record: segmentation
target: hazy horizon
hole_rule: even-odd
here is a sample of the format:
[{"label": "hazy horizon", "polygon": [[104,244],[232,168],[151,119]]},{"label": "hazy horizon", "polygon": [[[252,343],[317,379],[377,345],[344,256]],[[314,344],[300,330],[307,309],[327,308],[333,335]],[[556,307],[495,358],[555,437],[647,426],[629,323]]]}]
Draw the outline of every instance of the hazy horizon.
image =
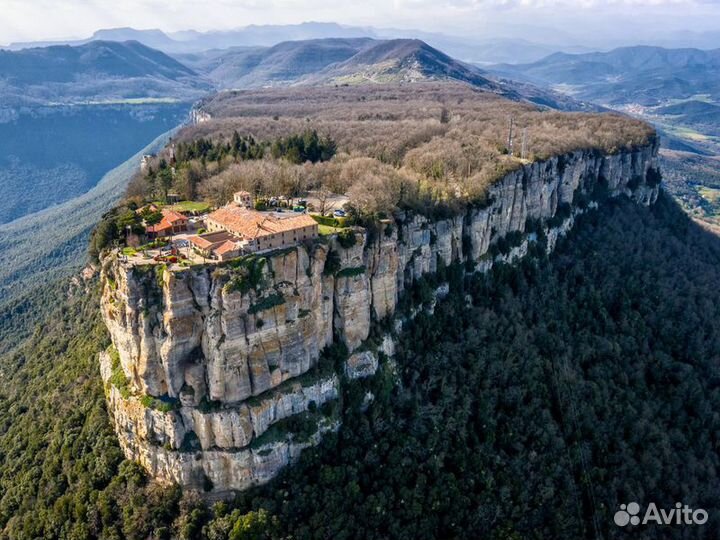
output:
[{"label": "hazy horizon", "polygon": [[440,33],[479,40],[505,37],[555,45],[600,48],[637,44],[656,44],[678,46],[720,47],[720,3],[709,0],[613,0],[606,2],[591,0],[572,2],[565,0],[447,0],[443,2],[424,0],[396,0],[390,3],[373,0],[361,6],[342,0],[331,5],[315,0],[308,2],[289,0],[256,1],[208,0],[203,7],[201,20],[194,2],[179,0],[170,4],[156,0],[129,0],[121,4],[102,0],[67,0],[61,4],[45,0],[5,0],[0,29],[0,43],[85,39],[99,29],[129,27],[137,29],[159,29],[167,33],[192,30],[201,32],[234,30],[253,25],[282,25],[306,22],[330,22],[348,26]]}]

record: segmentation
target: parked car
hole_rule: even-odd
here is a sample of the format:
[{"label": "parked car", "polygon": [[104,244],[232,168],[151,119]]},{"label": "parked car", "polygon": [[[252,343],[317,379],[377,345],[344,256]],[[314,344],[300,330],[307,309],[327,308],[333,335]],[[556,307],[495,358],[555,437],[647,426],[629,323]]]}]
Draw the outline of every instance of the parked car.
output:
[{"label": "parked car", "polygon": [[177,248],[186,248],[189,246],[189,242],[187,240],[181,239],[174,242],[174,246]]},{"label": "parked car", "polygon": [[333,216],[336,217],[346,217],[346,212],[343,210],[338,209],[333,212]]}]

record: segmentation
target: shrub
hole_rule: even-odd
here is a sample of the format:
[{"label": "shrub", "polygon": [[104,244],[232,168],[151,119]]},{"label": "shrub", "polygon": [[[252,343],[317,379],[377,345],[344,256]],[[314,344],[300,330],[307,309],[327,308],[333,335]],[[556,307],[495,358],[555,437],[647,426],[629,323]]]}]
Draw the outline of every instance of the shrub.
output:
[{"label": "shrub", "polygon": [[231,279],[225,286],[225,292],[240,292],[244,294],[252,289],[257,290],[262,286],[263,278],[263,271],[267,262],[266,258],[253,255],[249,255],[232,261],[228,266],[231,270]]},{"label": "shrub", "polygon": [[170,412],[179,408],[180,404],[179,400],[165,396],[160,398],[149,395],[144,395],[140,397],[140,403],[145,407],[154,409],[166,413]]},{"label": "shrub", "polygon": [[361,275],[365,273],[367,269],[363,266],[358,267],[353,267],[345,268],[336,273],[337,278],[348,277],[353,277]]},{"label": "shrub", "polygon": [[312,215],[311,217],[319,224],[337,228],[343,228],[349,226],[349,219],[344,217],[338,218],[339,217],[328,216]]},{"label": "shrub", "polygon": [[248,314],[255,314],[261,311],[268,310],[285,303],[285,299],[281,293],[273,293],[266,297],[261,299],[257,302],[251,305],[248,310]]},{"label": "shrub", "polygon": [[356,243],[356,238],[355,231],[351,229],[346,229],[339,232],[337,237],[339,245],[346,249],[353,247]]},{"label": "shrub", "polygon": [[129,380],[126,375],[121,365],[119,354],[117,350],[113,347],[108,350],[108,354],[110,354],[111,360],[111,375],[108,382],[116,388],[124,399],[128,399],[132,395],[132,391]]}]

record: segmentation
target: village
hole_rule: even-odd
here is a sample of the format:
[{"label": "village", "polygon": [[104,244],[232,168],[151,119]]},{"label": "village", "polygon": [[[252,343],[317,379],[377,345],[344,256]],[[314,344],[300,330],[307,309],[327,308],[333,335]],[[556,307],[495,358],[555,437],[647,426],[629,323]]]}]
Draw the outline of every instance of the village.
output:
[{"label": "village", "polygon": [[[249,191],[237,191],[228,203],[210,212],[208,205],[186,201],[175,204],[150,203],[136,210],[139,216],[156,216],[156,219],[142,219],[145,230],[144,237],[128,230],[125,236],[125,247],[118,247],[118,253],[125,263],[133,265],[161,264],[183,266],[223,262],[246,255],[262,253],[294,246],[301,242],[336,233],[349,225],[350,221],[342,207],[347,203],[347,196],[335,195],[319,204],[313,192],[309,192],[306,199],[292,200],[280,196],[257,201]],[[324,209],[324,213],[313,212],[319,205]]]}]

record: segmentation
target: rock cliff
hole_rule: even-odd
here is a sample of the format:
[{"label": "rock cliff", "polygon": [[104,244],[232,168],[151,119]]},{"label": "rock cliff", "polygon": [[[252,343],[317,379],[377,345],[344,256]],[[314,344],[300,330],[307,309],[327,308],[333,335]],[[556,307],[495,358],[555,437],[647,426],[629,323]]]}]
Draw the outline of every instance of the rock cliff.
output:
[{"label": "rock cliff", "polygon": [[[242,489],[269,480],[305,448],[318,442],[322,434],[339,426],[340,382],[373,375],[378,366],[379,352],[387,356],[394,346],[387,336],[378,351],[366,344],[373,322],[394,316],[402,290],[423,274],[436,272],[438,267],[464,261],[467,268],[486,272],[497,260],[510,261],[526,254],[529,244],[544,234],[548,251],[572,226],[575,215],[597,205],[604,197],[629,196],[641,204],[653,204],[659,192],[656,145],[612,155],[583,150],[524,166],[490,187],[486,203],[449,219],[433,221],[419,215],[399,214],[372,233],[359,228],[351,238],[330,237],[288,249],[222,263],[188,267],[131,266],[110,253],[103,259],[102,313],[113,340],[113,349],[101,354],[102,373],[116,430],[127,457],[139,461],[154,478],[194,488],[222,492]],[[334,343],[344,345],[349,353],[343,369],[324,358],[323,350]]]}]

